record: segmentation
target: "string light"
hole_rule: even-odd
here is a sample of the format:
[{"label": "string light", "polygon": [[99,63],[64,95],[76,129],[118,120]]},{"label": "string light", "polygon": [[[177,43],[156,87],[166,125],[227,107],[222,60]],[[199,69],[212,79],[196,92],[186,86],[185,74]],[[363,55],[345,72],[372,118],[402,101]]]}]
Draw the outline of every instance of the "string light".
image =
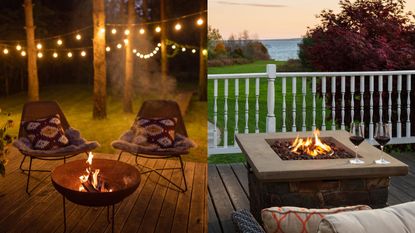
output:
[{"label": "string light", "polygon": [[116,34],[117,32],[117,31],[114,27],[111,31],[112,34]]},{"label": "string light", "polygon": [[124,39],[123,41],[125,45],[128,45],[129,40],[128,39]]},{"label": "string light", "polygon": [[42,44],[39,43],[36,45],[37,49],[40,49],[38,50],[42,49]]},{"label": "string light", "polygon": [[4,54],[8,54],[9,52],[9,51],[6,47],[3,51]]},{"label": "string light", "polygon": [[139,31],[140,34],[144,34],[145,32],[145,31],[142,27]]},{"label": "string light", "polygon": [[106,48],[107,53],[108,51],[109,53],[111,49],[108,45]]},{"label": "string light", "polygon": [[26,52],[24,51],[22,51],[21,54],[21,56],[25,57],[26,56]]},{"label": "string light", "polygon": [[179,23],[178,22],[175,26],[175,30],[178,31],[182,29],[182,25]]},{"label": "string light", "polygon": [[172,49],[176,49],[176,45],[172,45],[171,47]]},{"label": "string light", "polygon": [[197,21],[197,25],[201,26],[202,24],[203,26],[204,20],[201,18],[199,18]]},{"label": "string light", "polygon": [[122,48],[122,46],[119,42],[119,44],[117,44],[117,48],[120,49]]},{"label": "string light", "polygon": [[192,49],[192,53],[196,53],[196,49]]},{"label": "string light", "polygon": [[42,52],[38,52],[37,56],[39,57],[37,58],[42,58],[43,56]]},{"label": "string light", "polygon": [[22,47],[18,44],[16,47],[16,50],[20,51]]},{"label": "string light", "polygon": [[84,51],[82,51],[81,54],[82,57],[85,57],[86,56],[86,52]]},{"label": "string light", "polygon": [[159,51],[159,47],[156,47],[155,50],[158,51]]},{"label": "string light", "polygon": [[79,34],[77,34],[76,37],[77,40],[81,40],[82,36]]},{"label": "string light", "polygon": [[202,50],[202,54],[206,56],[207,55],[207,51],[208,50],[204,49]]},{"label": "string light", "polygon": [[137,50],[135,49],[132,50],[133,53],[137,53]]},{"label": "string light", "polygon": [[63,42],[60,38],[58,41],[57,39],[57,45],[59,46],[63,44]]},{"label": "string light", "polygon": [[127,28],[124,32],[125,35],[129,35],[130,33],[130,32]]},{"label": "string light", "polygon": [[70,59],[73,55],[71,52],[68,52],[67,55]]},{"label": "string light", "polygon": [[158,25],[155,29],[155,30],[157,33],[161,32],[161,27],[159,26]]},{"label": "string light", "polygon": [[100,33],[103,33],[101,34],[105,33],[105,28],[101,28],[100,31]]},{"label": "string light", "polygon": [[53,55],[54,58],[57,58],[58,57],[58,53],[54,52]]},{"label": "string light", "polygon": [[182,49],[182,52],[185,52],[186,50],[186,48],[184,46]]},{"label": "string light", "polygon": [[157,46],[160,47],[161,47],[161,43],[158,43]]}]

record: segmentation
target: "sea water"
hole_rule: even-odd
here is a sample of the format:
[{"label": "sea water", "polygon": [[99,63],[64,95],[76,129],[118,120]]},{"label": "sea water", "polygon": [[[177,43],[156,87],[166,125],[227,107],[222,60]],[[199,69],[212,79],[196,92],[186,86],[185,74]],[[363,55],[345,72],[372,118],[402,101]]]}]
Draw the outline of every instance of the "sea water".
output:
[{"label": "sea water", "polygon": [[301,43],[301,38],[296,38],[294,39],[279,39],[265,40],[261,40],[261,41],[266,47],[271,58],[272,59],[276,60],[285,61],[291,59],[298,59],[298,53],[299,49],[298,44]]}]

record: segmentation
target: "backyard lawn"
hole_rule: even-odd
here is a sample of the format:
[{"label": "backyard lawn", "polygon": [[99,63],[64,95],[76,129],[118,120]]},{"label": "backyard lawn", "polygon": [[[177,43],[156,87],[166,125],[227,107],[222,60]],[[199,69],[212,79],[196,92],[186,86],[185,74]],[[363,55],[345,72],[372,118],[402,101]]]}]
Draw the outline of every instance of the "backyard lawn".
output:
[{"label": "backyard lawn", "polygon": [[[92,87],[71,85],[62,85],[60,86],[52,86],[46,87],[40,90],[40,94],[41,100],[56,100],[61,106],[65,115],[72,127],[80,130],[83,137],[89,140],[97,140],[102,146],[96,150],[97,152],[112,153],[117,153],[110,145],[112,141],[117,139],[125,131],[129,129],[141,104],[145,98],[138,97],[134,99],[134,109],[135,113],[131,114],[122,113],[122,97],[108,97],[107,110],[108,115],[106,120],[92,120]],[[206,128],[207,114],[206,103],[197,101],[195,96],[188,108],[187,113],[184,118],[189,137],[197,143],[198,147],[193,149],[189,155],[183,158],[189,161],[206,162],[206,156],[207,152],[206,143],[207,139],[206,130],[201,130],[201,128]],[[3,112],[12,112],[11,118],[15,121],[15,125],[10,132],[17,137],[22,108],[26,100],[26,93],[20,93],[4,98],[0,98],[0,107]],[[158,96],[146,96],[146,99],[156,99]],[[0,119],[3,123],[6,118],[3,114]]]}]

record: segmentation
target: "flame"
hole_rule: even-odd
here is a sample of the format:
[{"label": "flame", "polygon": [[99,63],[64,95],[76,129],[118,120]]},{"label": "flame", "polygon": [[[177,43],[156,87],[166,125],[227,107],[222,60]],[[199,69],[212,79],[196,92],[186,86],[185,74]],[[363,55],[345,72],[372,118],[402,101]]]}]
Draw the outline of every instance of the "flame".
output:
[{"label": "flame", "polygon": [[88,158],[86,162],[87,163],[91,166],[92,165],[92,161],[94,156],[93,156],[92,152],[89,152],[88,154]]},{"label": "flame", "polygon": [[301,139],[303,138],[299,138],[298,134],[297,136],[293,143],[291,144],[290,149],[291,152],[296,154],[299,155],[305,154],[311,156],[315,156],[328,154],[332,154],[333,152],[330,146],[324,143],[320,140],[319,135],[320,134],[319,130],[315,130],[313,133],[314,137],[314,141],[312,137],[307,137],[307,139]]},{"label": "flame", "polygon": [[82,175],[79,177],[81,184],[79,188],[79,191],[85,191],[85,189],[83,186],[84,183],[88,182],[92,185],[94,189],[99,190],[100,188],[100,184],[99,177],[100,169],[92,170],[91,165],[92,167],[93,156],[92,152],[89,152],[88,154],[88,158],[86,162],[87,165],[88,163],[88,168],[86,168],[86,174]]}]

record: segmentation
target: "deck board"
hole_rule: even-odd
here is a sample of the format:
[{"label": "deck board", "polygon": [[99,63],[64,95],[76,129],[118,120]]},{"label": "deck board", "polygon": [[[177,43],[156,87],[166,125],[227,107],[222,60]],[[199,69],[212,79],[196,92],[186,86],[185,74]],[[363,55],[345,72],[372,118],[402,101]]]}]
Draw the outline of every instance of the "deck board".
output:
[{"label": "deck board", "polygon": [[[232,211],[238,210],[244,208],[249,209],[249,192],[246,166],[241,163],[228,165],[220,164],[210,164],[208,167],[209,175],[208,187],[209,191],[208,204],[209,222],[208,220],[209,232],[213,233],[228,232],[233,232],[233,228],[230,228]],[[415,200],[415,153],[401,153],[393,156],[405,163],[409,166],[409,175],[402,177],[393,177],[391,180],[391,184],[389,187],[389,196],[388,201],[389,205],[394,205]],[[239,184],[239,188],[235,186]]]},{"label": "deck board", "polygon": [[[190,232],[207,232],[207,200],[206,195],[207,185],[207,164],[190,162],[185,162],[186,179],[190,182],[189,189],[186,193],[180,193],[155,173],[142,174],[139,188],[131,195],[115,206],[115,232],[169,232],[173,233]],[[10,160],[6,167],[7,171],[6,177],[0,179],[0,233],[5,232],[63,232],[63,222],[62,197],[53,187],[50,180],[50,173],[32,173],[30,184],[31,189],[39,184],[37,188],[33,190],[30,196],[25,193],[26,180],[27,176],[18,169],[22,156],[14,150],[8,157]],[[111,232],[111,226],[107,221],[107,207],[88,207],[74,204],[66,199],[67,232]],[[178,160],[153,160],[140,158],[139,163],[155,168],[179,166]],[[47,161],[35,160],[33,169],[52,169],[64,161]],[[177,183],[182,183],[180,170],[167,170],[162,173]],[[135,158],[129,154],[122,157],[122,161],[135,165]],[[117,156],[97,153],[94,157],[101,158],[113,159]],[[85,159],[85,155],[80,155],[67,160]],[[175,227],[173,221],[177,222]],[[185,224],[181,226],[184,220]],[[24,165],[28,164],[27,160]]]}]

